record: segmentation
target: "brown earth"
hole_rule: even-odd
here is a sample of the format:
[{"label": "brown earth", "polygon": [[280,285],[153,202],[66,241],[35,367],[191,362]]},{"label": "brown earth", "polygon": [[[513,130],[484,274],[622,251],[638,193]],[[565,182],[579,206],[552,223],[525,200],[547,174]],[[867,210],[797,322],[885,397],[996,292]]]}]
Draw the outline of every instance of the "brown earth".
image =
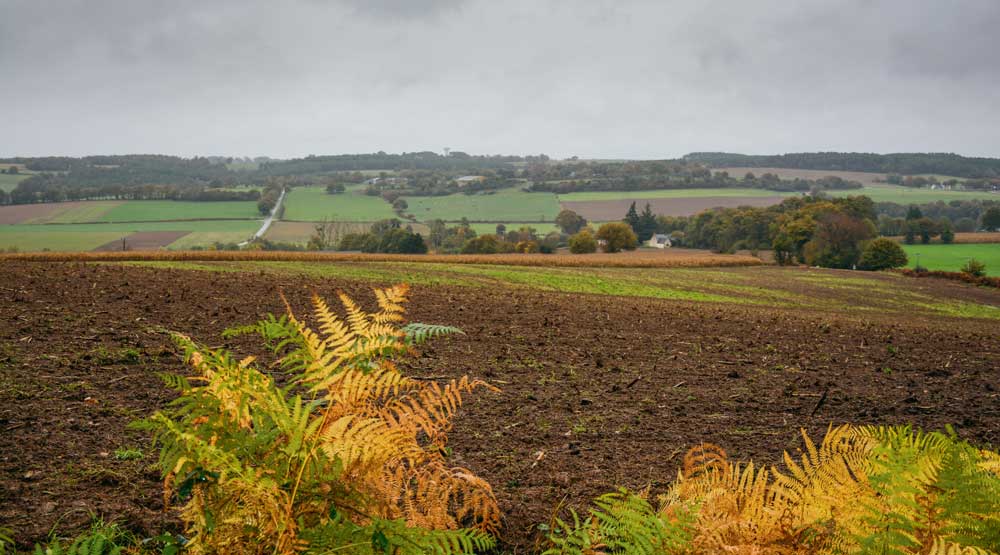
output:
[{"label": "brown earth", "polygon": [[94,251],[105,252],[109,252],[127,250],[133,251],[138,250],[156,250],[167,246],[190,233],[190,231],[148,231],[144,232],[136,232],[124,237],[125,245],[124,250],[122,239],[115,240],[95,248]]},{"label": "brown earth", "polygon": [[[863,318],[823,312],[504,289],[417,286],[413,290],[410,316],[413,321],[458,325],[468,334],[435,341],[404,366],[409,374],[441,380],[466,374],[493,382],[503,393],[478,392],[460,410],[450,437],[454,464],[470,468],[492,484],[505,514],[500,548],[511,553],[535,552],[536,524],[547,522],[561,502],[580,509],[594,496],[619,486],[663,488],[672,479],[685,449],[704,441],[718,443],[736,457],[775,463],[781,449],[795,449],[800,425],[817,438],[830,423],[913,424],[934,430],[953,423],[960,435],[980,443],[1000,444],[1000,343],[995,325],[984,321],[943,318],[898,319],[875,312]],[[144,434],[126,429],[128,422],[149,414],[172,398],[155,374],[182,371],[182,364],[164,329],[181,331],[206,344],[231,348],[240,356],[259,352],[250,339],[222,340],[220,331],[282,309],[276,292],[283,289],[295,309],[304,315],[311,290],[329,298],[340,288],[372,307],[369,286],[337,280],[259,273],[217,273],[73,263],[30,263],[7,260],[0,267],[0,525],[12,529],[23,547],[43,539],[53,527],[67,534],[84,529],[92,512],[146,535],[177,527],[172,513],[163,514],[155,451]],[[116,460],[116,448],[141,447],[141,460]],[[976,288],[941,282],[940,290],[983,293]],[[767,280],[794,269],[762,269]]]},{"label": "brown earth", "polygon": [[659,215],[674,216],[686,216],[695,214],[708,209],[719,207],[737,207],[742,206],[765,207],[780,203],[786,197],[778,196],[767,197],[714,197],[680,198],[626,199],[590,201],[564,201],[560,203],[563,208],[572,210],[591,221],[604,221],[619,220],[628,210],[630,205],[635,202],[636,206],[643,207],[648,202],[653,212]]},{"label": "brown earth", "polygon": [[67,211],[86,201],[75,201],[73,202],[28,204],[0,206],[0,224],[16,224],[23,223],[38,219],[49,219],[60,213]]}]

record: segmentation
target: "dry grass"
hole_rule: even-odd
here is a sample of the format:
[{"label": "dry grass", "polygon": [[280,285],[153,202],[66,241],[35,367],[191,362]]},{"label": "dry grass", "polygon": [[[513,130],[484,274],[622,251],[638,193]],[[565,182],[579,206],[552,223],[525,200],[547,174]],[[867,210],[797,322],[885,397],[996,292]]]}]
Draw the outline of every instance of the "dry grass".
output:
[{"label": "dry grass", "polygon": [[[1000,243],[1000,232],[956,232],[953,243],[956,244],[979,244]],[[892,236],[890,238],[899,242],[904,242],[904,236]],[[941,243],[940,237],[936,237],[932,239],[932,244],[937,244]]]},{"label": "dry grass", "polygon": [[1000,232],[979,232],[975,233],[963,232],[955,233],[954,243],[1000,243]]},{"label": "dry grass", "polygon": [[716,254],[705,251],[675,250],[661,251],[638,251],[630,253],[576,255],[566,254],[430,255],[403,255],[313,252],[251,251],[153,251],[57,253],[52,252],[0,254],[0,261],[15,260],[40,261],[74,261],[87,262],[110,261],[290,261],[313,262],[411,262],[529,266],[596,267],[629,267],[646,268],[669,267],[742,266],[752,266],[764,264],[761,260],[753,256]]}]

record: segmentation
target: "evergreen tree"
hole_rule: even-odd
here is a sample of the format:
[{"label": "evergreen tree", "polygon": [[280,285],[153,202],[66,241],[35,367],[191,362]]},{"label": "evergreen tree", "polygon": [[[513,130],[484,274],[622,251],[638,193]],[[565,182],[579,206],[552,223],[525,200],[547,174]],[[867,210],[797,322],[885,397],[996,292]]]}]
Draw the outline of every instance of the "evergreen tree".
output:
[{"label": "evergreen tree", "polygon": [[656,217],[652,212],[650,204],[646,203],[643,211],[639,218],[639,228],[636,232],[636,234],[640,243],[648,241],[656,231],[657,227],[657,222]]},{"label": "evergreen tree", "polygon": [[633,201],[623,221],[628,224],[632,229],[634,233],[639,234],[641,225],[640,218],[636,209],[636,203]]}]

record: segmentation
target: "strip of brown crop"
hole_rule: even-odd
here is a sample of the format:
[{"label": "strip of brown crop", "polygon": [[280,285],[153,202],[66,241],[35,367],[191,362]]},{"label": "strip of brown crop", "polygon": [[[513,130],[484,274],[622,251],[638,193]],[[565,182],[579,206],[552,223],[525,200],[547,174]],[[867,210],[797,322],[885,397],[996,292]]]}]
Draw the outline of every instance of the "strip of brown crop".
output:
[{"label": "strip of brown crop", "polygon": [[716,254],[705,251],[684,252],[673,250],[668,252],[642,252],[607,254],[601,253],[584,255],[554,254],[442,255],[408,255],[308,252],[260,251],[144,251],[59,253],[48,252],[0,254],[0,261],[15,260],[38,261],[75,261],[88,262],[111,261],[271,261],[294,262],[398,262],[534,266],[597,267],[665,267],[752,266],[764,264],[761,260],[753,256]]},{"label": "strip of brown crop", "polygon": [[[975,244],[1000,243],[1000,232],[959,232],[955,234],[953,244]],[[899,242],[904,242],[904,236],[895,236],[891,238]],[[940,242],[940,239],[935,238],[933,242],[936,243]]]}]

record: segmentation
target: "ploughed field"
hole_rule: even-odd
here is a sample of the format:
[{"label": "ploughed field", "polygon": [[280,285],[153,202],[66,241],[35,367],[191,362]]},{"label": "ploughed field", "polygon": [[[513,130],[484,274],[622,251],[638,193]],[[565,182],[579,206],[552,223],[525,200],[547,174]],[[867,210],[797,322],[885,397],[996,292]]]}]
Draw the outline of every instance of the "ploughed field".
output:
[{"label": "ploughed field", "polygon": [[[476,392],[459,412],[449,442],[453,464],[469,468],[492,484],[505,515],[500,547],[518,553],[534,551],[538,523],[547,523],[560,502],[581,510],[591,498],[619,486],[663,488],[674,477],[685,450],[703,441],[721,444],[735,458],[774,462],[781,449],[798,449],[797,430],[804,426],[816,439],[831,423],[912,424],[935,430],[952,423],[961,436],[982,445],[1000,443],[1000,291],[951,282],[859,273],[776,268],[648,269],[487,268],[365,263],[228,263],[131,265],[4,261],[0,272],[0,526],[11,528],[23,546],[43,539],[53,529],[69,534],[87,527],[92,512],[150,536],[177,525],[169,512],[164,512],[155,451],[144,434],[125,427],[172,399],[157,373],[186,371],[166,331],[181,331],[210,346],[229,346],[240,356],[262,352],[254,338],[221,339],[222,330],[283,310],[277,291],[283,291],[298,314],[306,317],[311,291],[331,299],[339,288],[372,308],[371,286],[407,277],[413,284],[410,320],[459,326],[466,334],[432,341],[403,366],[409,375],[441,381],[467,374],[500,386],[502,393]],[[689,296],[651,294],[660,291],[691,291]]]}]

